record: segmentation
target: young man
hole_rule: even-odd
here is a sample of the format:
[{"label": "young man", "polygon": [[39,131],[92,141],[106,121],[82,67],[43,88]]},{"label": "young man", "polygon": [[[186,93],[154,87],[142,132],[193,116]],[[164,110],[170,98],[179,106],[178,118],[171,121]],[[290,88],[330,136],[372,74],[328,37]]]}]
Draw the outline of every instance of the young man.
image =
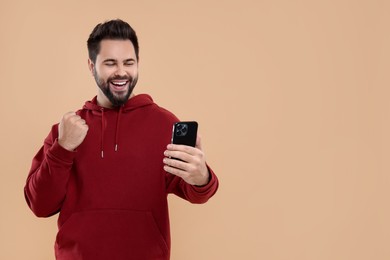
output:
[{"label": "young man", "polygon": [[97,96],[86,103],[80,111],[66,113],[58,124],[53,126],[42,147],[33,160],[24,191],[27,203],[33,212],[39,217],[49,217],[59,212],[58,225],[59,230],[56,238],[55,247],[56,259],[66,260],[81,259],[93,260],[122,259],[150,260],[155,259],[170,259],[170,238],[167,195],[173,193],[193,203],[205,203],[218,189],[218,179],[206,163],[199,137],[195,147],[170,144],[172,125],[179,120],[171,113],[155,104],[150,96],[145,94],[137,95],[133,93],[138,77],[139,46],[135,32],[126,22],[119,20],[112,20],[96,26],[88,38],[89,67],[98,87]]}]

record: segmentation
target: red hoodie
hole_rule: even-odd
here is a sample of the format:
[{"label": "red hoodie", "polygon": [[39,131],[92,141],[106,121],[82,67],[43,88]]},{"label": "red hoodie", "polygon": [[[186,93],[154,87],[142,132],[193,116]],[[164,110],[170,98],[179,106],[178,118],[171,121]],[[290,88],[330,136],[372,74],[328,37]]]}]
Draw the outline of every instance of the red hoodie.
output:
[{"label": "red hoodie", "polygon": [[27,203],[33,212],[39,217],[48,217],[60,212],[58,220],[58,232],[55,245],[55,254],[57,259],[66,260],[84,259],[82,260],[135,259],[139,260],[170,259],[170,237],[167,198],[168,193],[173,193],[193,203],[205,203],[218,189],[218,179],[210,168],[211,179],[207,185],[200,187],[189,185],[180,178],[165,172],[163,168],[163,153],[171,139],[172,123],[179,121],[173,114],[155,104],[150,96],[143,94],[132,98],[122,107],[115,109],[106,109],[97,105],[96,98],[85,103],[83,109],[77,112],[86,122],[89,127],[88,133],[82,144],[73,152],[67,151],[58,144],[58,124],[53,126],[41,149],[34,158],[24,191]]}]

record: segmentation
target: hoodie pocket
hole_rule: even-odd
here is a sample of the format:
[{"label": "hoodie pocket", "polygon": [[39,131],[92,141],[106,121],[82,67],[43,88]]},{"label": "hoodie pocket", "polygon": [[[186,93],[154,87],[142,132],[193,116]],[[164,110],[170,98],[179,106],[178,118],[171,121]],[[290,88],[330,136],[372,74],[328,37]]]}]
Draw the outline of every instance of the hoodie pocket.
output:
[{"label": "hoodie pocket", "polygon": [[56,252],[58,259],[73,257],[72,259],[165,259],[169,254],[169,250],[164,238],[160,232],[152,214],[150,211],[116,210],[95,210],[78,212],[71,215],[65,223],[60,228],[56,240]]}]

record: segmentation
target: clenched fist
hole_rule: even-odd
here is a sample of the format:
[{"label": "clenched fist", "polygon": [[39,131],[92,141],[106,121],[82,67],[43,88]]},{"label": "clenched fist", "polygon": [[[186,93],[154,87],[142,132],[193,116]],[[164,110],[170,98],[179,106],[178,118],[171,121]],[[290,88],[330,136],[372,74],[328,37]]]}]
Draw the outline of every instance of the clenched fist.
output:
[{"label": "clenched fist", "polygon": [[73,151],[82,143],[86,136],[88,130],[88,126],[84,120],[74,112],[68,112],[62,118],[58,128],[59,130],[58,143],[64,148],[69,151]]}]

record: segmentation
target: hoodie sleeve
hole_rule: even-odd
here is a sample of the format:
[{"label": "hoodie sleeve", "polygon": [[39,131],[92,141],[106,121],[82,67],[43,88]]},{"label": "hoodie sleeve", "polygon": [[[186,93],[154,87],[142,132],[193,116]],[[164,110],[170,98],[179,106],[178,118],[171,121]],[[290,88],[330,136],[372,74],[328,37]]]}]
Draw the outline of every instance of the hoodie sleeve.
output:
[{"label": "hoodie sleeve", "polygon": [[24,192],[27,203],[36,216],[41,217],[48,217],[57,213],[60,209],[66,194],[66,189],[68,180],[71,173],[73,162],[76,152],[70,152],[59,145],[57,140],[58,132],[58,125],[54,125],[49,135],[45,140],[44,144],[33,159],[31,168],[25,185]]},{"label": "hoodie sleeve", "polygon": [[207,202],[209,198],[210,198],[215,194],[218,189],[219,183],[217,177],[211,168],[207,165],[209,171],[210,177],[208,184],[203,186],[199,186],[191,185],[187,183],[181,178],[177,176],[167,173],[166,177],[167,183],[167,192],[172,193],[192,203],[197,204],[201,204]]}]

